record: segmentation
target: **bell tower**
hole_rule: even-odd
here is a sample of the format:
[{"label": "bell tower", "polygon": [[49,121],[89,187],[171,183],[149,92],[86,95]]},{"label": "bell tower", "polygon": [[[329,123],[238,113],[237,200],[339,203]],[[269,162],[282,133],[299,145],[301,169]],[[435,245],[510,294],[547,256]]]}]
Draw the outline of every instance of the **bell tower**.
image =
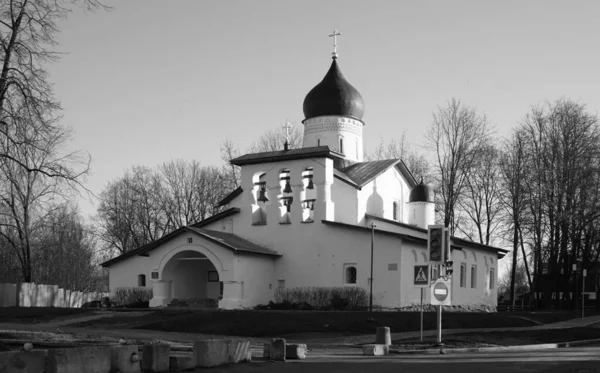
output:
[{"label": "bell tower", "polygon": [[337,37],[342,34],[335,29],[330,36],[334,38],[334,50],[332,54],[332,63],[323,80],[310,91],[305,98],[303,105],[303,109],[305,117],[303,123],[305,127],[304,132],[303,147],[325,146],[344,155],[345,159],[352,162],[363,162],[363,124],[364,103],[361,94],[344,77],[339,68],[337,61]]}]

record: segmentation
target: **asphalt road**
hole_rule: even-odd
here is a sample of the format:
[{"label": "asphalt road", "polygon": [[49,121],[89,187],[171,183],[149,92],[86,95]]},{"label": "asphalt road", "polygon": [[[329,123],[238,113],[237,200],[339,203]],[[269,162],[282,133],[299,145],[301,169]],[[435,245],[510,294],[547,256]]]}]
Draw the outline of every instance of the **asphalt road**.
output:
[{"label": "asphalt road", "polygon": [[[211,368],[210,372],[253,373],[272,372],[349,373],[360,372],[379,373],[396,372],[433,373],[439,372],[450,373],[487,372],[496,373],[523,372],[600,373],[600,347],[587,348],[554,349],[538,351],[450,354],[442,355],[393,355],[382,357],[368,357],[357,355],[342,356],[322,354],[318,356],[313,356],[304,361],[272,362],[255,362],[224,367]],[[207,372],[199,369],[193,372]]]}]

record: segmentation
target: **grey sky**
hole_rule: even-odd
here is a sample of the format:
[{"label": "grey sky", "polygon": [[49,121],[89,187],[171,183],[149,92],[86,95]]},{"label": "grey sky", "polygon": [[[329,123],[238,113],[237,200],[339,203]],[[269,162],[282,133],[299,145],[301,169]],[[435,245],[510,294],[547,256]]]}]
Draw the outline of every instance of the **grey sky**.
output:
[{"label": "grey sky", "polygon": [[[327,37],[334,27],[343,33],[338,42],[339,64],[345,76],[363,95],[365,102],[365,147],[372,150],[381,139],[399,138],[404,130],[415,147],[423,146],[425,128],[430,124],[432,112],[453,96],[487,114],[499,135],[504,135],[521,119],[531,105],[565,96],[586,104],[593,113],[600,109],[600,22],[600,2],[591,1],[198,1],[113,0],[114,11],[90,13],[77,10],[61,26],[59,50],[69,54],[48,68],[64,110],[64,123],[75,130],[73,147],[88,150],[94,159],[88,185],[95,194],[133,165],[153,166],[175,158],[200,160],[204,164],[221,164],[219,146],[228,137],[243,150],[263,131],[279,127],[288,119],[295,125],[301,125],[303,96],[322,79],[331,62],[332,40]],[[81,205],[86,215],[95,212],[88,202]]]}]

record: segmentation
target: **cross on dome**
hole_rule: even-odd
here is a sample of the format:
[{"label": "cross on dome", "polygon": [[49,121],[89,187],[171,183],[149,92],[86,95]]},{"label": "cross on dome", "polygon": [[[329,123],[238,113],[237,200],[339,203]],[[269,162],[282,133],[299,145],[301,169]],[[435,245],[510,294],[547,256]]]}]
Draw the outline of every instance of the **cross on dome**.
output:
[{"label": "cross on dome", "polygon": [[334,50],[332,53],[332,58],[336,59],[338,55],[337,54],[337,36],[341,36],[343,34],[336,29],[334,29],[332,33],[328,36],[334,38],[334,42],[333,47],[334,45]]}]

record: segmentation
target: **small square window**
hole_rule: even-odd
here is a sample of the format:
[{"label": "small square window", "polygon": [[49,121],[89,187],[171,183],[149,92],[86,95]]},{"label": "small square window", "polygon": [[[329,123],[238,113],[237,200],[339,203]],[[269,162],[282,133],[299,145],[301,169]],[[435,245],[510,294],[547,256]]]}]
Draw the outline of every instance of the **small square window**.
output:
[{"label": "small square window", "polygon": [[285,280],[283,279],[279,280],[278,281],[278,288],[281,289],[285,288]]},{"label": "small square window", "polygon": [[188,239],[188,243],[192,243],[193,242],[193,238],[189,237]]},{"label": "small square window", "polygon": [[157,272],[152,272],[151,274],[151,278],[154,279],[158,279],[159,277],[159,273]]},{"label": "small square window", "polygon": [[357,282],[357,272],[356,265],[354,264],[345,264],[344,267],[344,284],[349,285],[355,285]]},{"label": "small square window", "polygon": [[217,271],[208,271],[208,282],[219,282],[219,276]]}]

